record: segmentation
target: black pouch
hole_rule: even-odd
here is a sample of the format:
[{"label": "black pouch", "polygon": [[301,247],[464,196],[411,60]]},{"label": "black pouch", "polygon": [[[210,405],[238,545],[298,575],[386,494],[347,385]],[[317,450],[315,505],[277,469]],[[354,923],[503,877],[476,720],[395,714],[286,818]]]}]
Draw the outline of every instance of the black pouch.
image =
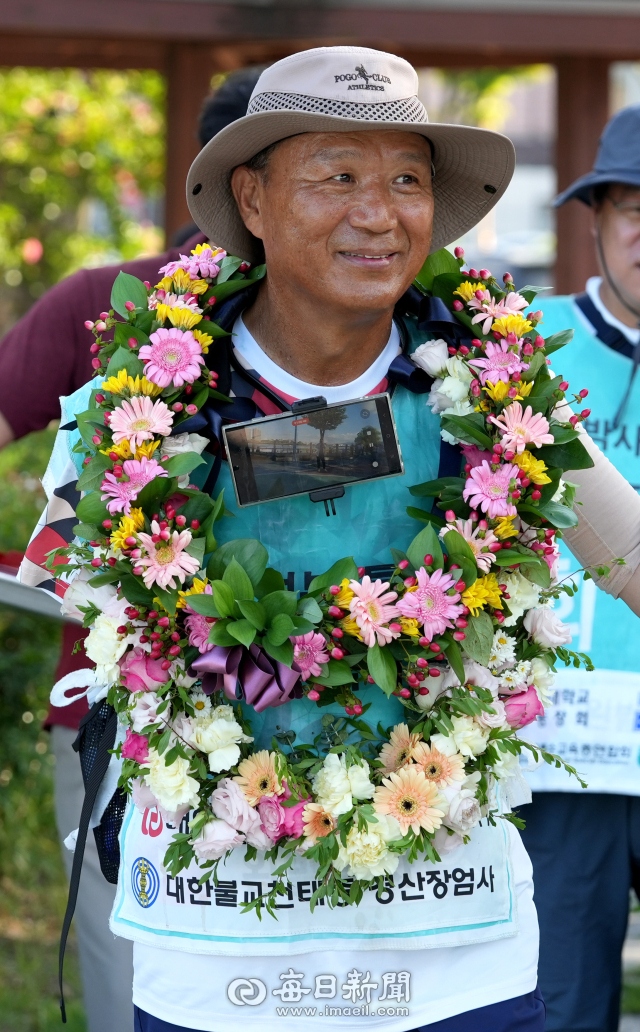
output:
[{"label": "black pouch", "polygon": [[[95,703],[86,716],[81,720],[78,735],[72,746],[79,755],[85,790],[69,886],[69,893],[61,935],[59,953],[59,974],[60,1004],[62,1020],[66,1024],[66,1013],[63,991],[63,964],[68,934],[76,905],[89,824],[96,800],[110,761],[117,730],[117,715],[114,708],[103,700]],[[102,872],[106,879],[113,884],[117,882],[120,857],[118,837],[126,806],[127,796],[121,789],[117,789],[104,812],[100,825],[93,829]]]}]

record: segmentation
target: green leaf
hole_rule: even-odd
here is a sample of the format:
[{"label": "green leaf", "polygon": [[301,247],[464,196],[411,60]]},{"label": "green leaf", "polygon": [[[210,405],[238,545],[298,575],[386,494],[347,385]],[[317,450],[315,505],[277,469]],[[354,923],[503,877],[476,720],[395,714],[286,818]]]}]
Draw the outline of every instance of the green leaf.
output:
[{"label": "green leaf", "polygon": [[146,485],[138,495],[135,503],[136,507],[140,507],[146,512],[152,514],[157,511],[161,503],[175,492],[177,484],[177,480],[167,477],[156,476],[153,480]]},{"label": "green leaf", "polygon": [[232,275],[236,272],[242,263],[242,259],[231,255],[224,258],[220,264],[220,271],[217,276],[215,286],[212,287],[212,291],[218,292],[218,286],[228,281]]},{"label": "green leaf", "polygon": [[444,564],[443,554],[439,540],[433,526],[428,525],[415,537],[407,549],[407,557],[416,570],[424,565],[424,557],[428,554],[432,555],[434,560],[433,564],[435,568],[442,569]]},{"label": "green leaf", "polygon": [[73,534],[82,540],[91,541],[105,536],[106,532],[103,528],[99,528],[94,524],[83,524],[81,523],[73,527]]},{"label": "green leaf", "polygon": [[420,484],[409,488],[410,493],[415,497],[437,497],[446,488],[456,488],[458,494],[462,494],[466,481],[463,477],[443,477]]},{"label": "green leaf", "polygon": [[521,377],[524,382],[532,382],[545,363],[545,357],[541,350],[536,352],[532,358],[528,369],[522,372]]},{"label": "green leaf", "polygon": [[170,590],[161,589],[156,586],[154,590],[156,596],[165,610],[171,615],[175,615],[177,604],[179,597],[178,589]]},{"label": "green leaf", "polygon": [[142,376],[144,368],[143,364],[138,358],[135,352],[129,348],[120,346],[111,357],[107,366],[106,375],[108,377],[114,376],[123,369],[132,377]]},{"label": "green leaf", "polygon": [[187,603],[196,612],[202,615],[219,618],[221,614],[217,608],[212,594],[201,593],[188,596]]},{"label": "green leaf", "polygon": [[572,328],[567,330],[556,333],[545,339],[545,351],[550,354],[560,349],[572,340],[574,335],[574,331]]},{"label": "green leaf", "polygon": [[232,615],[234,610],[234,596],[233,591],[229,584],[225,583],[221,580],[215,580],[211,582],[212,594],[216,608],[222,617],[228,617]]},{"label": "green leaf", "polygon": [[493,624],[489,615],[485,612],[481,612],[476,616],[470,616],[465,631],[466,636],[462,644],[463,649],[469,657],[484,666],[488,665],[493,639]]},{"label": "green leaf", "polygon": [[244,619],[229,622],[226,629],[227,633],[232,637],[236,639],[247,648],[253,643],[256,635],[256,629],[248,620]]},{"label": "green leaf", "polygon": [[447,658],[454,672],[463,686],[466,678],[461,652],[457,642],[450,640],[446,651]]},{"label": "green leaf", "polygon": [[381,648],[377,643],[367,652],[367,662],[369,673],[376,683],[385,693],[389,698],[397,686],[398,676],[396,662],[387,648]]},{"label": "green leaf", "polygon": [[460,570],[460,574],[453,574],[457,579],[462,578],[467,588],[474,584],[478,577],[478,569],[475,559],[471,560],[465,555],[459,554],[452,554],[451,558]]},{"label": "green leaf", "polygon": [[169,477],[177,477],[193,472],[191,471],[206,462],[197,452],[185,452],[171,457],[160,464],[167,470]]},{"label": "green leaf", "polygon": [[269,642],[275,645],[281,645],[296,631],[291,617],[284,613],[278,613],[272,618],[267,634],[267,638]]},{"label": "green leaf", "polygon": [[120,582],[123,595],[131,605],[141,605],[150,608],[153,604],[154,593],[145,587],[141,579],[139,579],[131,574],[125,574],[121,576]]},{"label": "green leaf", "polygon": [[416,277],[417,284],[425,291],[431,291],[435,277],[447,273],[455,273],[460,275],[460,279],[462,279],[459,262],[449,250],[443,248],[429,255]]},{"label": "green leaf", "polygon": [[128,319],[130,314],[125,306],[125,302],[133,302],[137,309],[147,310],[147,290],[142,281],[127,273],[120,271],[113,285],[111,296],[111,307],[124,318]]},{"label": "green leaf", "polygon": [[308,594],[313,594],[318,593],[334,584],[340,584],[343,579],[358,579],[358,569],[352,557],[348,557],[339,560],[326,572],[314,578],[309,585],[308,589]]},{"label": "green leaf", "polygon": [[443,414],[441,418],[441,427],[466,444],[477,444],[486,450],[490,450],[493,442],[484,429],[485,421],[480,413],[474,413],[466,416],[451,416]]},{"label": "green leaf", "polygon": [[411,518],[419,520],[420,522],[432,524],[436,527],[440,528],[444,526],[446,521],[438,515],[409,505],[406,509],[407,515]]},{"label": "green leaf", "polygon": [[256,587],[256,594],[259,600],[266,595],[276,591],[284,590],[285,582],[280,572],[272,568],[267,568],[262,578]]},{"label": "green leaf", "polygon": [[285,590],[278,590],[262,597],[261,602],[265,612],[268,624],[272,621],[277,614],[282,613],[292,618],[295,615],[297,607],[297,598],[296,593]]},{"label": "green leaf", "polygon": [[100,493],[97,491],[93,491],[83,497],[78,504],[76,511],[76,517],[83,523],[101,525],[103,521],[111,516],[104,502],[100,501]]},{"label": "green leaf", "polygon": [[[75,418],[77,422],[79,431],[85,444],[92,449],[96,446],[92,443],[92,437],[95,435],[97,427],[93,424],[98,423],[100,416],[100,411],[95,409],[89,409],[81,413],[77,413]],[[104,431],[104,422],[99,424]]]},{"label": "green leaf", "polygon": [[330,659],[328,663],[322,667],[323,671],[323,675],[311,678],[313,681],[329,687],[337,686],[353,682],[354,678],[350,666],[343,660],[338,660]]},{"label": "green leaf", "polygon": [[223,647],[238,646],[238,640],[230,635],[226,629],[231,621],[225,619],[219,621],[212,626],[209,637],[209,642]]},{"label": "green leaf", "polygon": [[553,435],[555,444],[558,445],[567,443],[579,437],[580,435],[578,431],[570,427],[566,427],[559,424],[552,423],[550,426],[549,431]]},{"label": "green leaf", "polygon": [[230,587],[235,600],[253,600],[254,596],[254,588],[252,582],[243,568],[234,556],[225,569],[222,580],[226,584]]},{"label": "green leaf", "polygon": [[276,645],[265,636],[262,643],[264,650],[273,658],[277,661],[291,667],[293,660],[293,644],[287,639],[281,645]]},{"label": "green leaf", "polygon": [[522,406],[525,410],[528,403],[537,398],[550,400],[554,392],[558,390],[563,380],[562,376],[557,376],[553,379],[538,380],[534,385],[529,396],[523,399]]},{"label": "green leaf", "polygon": [[459,532],[455,530],[450,530],[444,536],[443,540],[448,553],[452,558],[462,556],[470,560],[475,563],[475,556],[471,548]]},{"label": "green leaf", "polygon": [[114,333],[114,343],[117,345],[123,345],[129,350],[128,342],[133,336],[140,345],[149,344],[149,335],[141,329],[129,323],[117,323]]},{"label": "green leaf", "polygon": [[111,570],[111,571],[99,574],[97,574],[89,579],[88,584],[94,587],[99,587],[108,584],[117,582],[120,578],[120,573],[115,570]]},{"label": "green leaf", "polygon": [[551,581],[551,576],[548,564],[544,561],[536,564],[532,563],[522,567],[521,571],[526,578],[545,590],[550,587]]},{"label": "green leaf", "polygon": [[184,504],[177,507],[177,511],[186,518],[188,526],[192,520],[197,519],[203,528],[207,520],[212,514],[214,510],[214,503],[212,499],[201,491],[188,488],[179,488],[179,495],[186,495],[188,499]]},{"label": "green leaf", "polygon": [[86,492],[100,489],[106,470],[112,467],[112,461],[105,455],[98,451],[92,458],[90,463],[84,468],[79,478],[76,486],[79,491]]},{"label": "green leaf", "polygon": [[554,526],[560,529],[566,529],[578,525],[578,516],[572,509],[566,506],[555,502],[550,501],[545,504],[538,507],[538,511]]},{"label": "green leaf", "polygon": [[212,579],[220,579],[231,560],[235,558],[245,571],[254,586],[259,584],[265,572],[268,560],[268,551],[258,539],[240,538],[227,542],[219,547],[212,555],[207,568],[208,576]]},{"label": "green leaf", "polygon": [[294,627],[294,632],[297,637],[314,631],[314,624],[305,619],[295,615],[292,619]]},{"label": "green leaf", "polygon": [[558,467],[564,471],[569,470],[575,470],[591,468],[594,464],[585,447],[580,440],[576,439],[560,445],[545,445],[536,449],[531,449],[531,453],[537,458],[543,460],[547,466]]},{"label": "green leaf", "polygon": [[322,619],[322,612],[316,600],[312,597],[307,595],[302,597],[299,602],[296,610],[297,615],[304,618],[313,624],[319,623]]},{"label": "green leaf", "polygon": [[253,627],[260,631],[264,630],[266,625],[266,614],[263,606],[258,602],[251,600],[239,600],[238,603],[239,608],[245,618],[251,623]]}]

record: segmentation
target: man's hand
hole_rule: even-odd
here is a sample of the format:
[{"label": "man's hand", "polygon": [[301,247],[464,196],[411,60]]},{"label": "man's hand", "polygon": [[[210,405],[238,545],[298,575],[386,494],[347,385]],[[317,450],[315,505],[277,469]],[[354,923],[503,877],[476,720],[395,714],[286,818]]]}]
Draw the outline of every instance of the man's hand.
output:
[{"label": "man's hand", "polygon": [[8,444],[14,439],[14,434],[12,429],[5,417],[0,412],[0,450]]}]

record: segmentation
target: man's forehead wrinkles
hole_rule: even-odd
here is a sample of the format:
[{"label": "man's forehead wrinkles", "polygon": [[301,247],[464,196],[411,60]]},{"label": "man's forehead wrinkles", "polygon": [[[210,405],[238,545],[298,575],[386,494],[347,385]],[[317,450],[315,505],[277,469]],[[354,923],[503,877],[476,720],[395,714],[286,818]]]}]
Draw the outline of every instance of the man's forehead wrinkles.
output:
[{"label": "man's forehead wrinkles", "polygon": [[[360,148],[354,147],[342,147],[338,145],[334,146],[326,146],[314,152],[309,156],[313,159],[322,160],[337,160],[351,158],[358,158],[363,156],[363,152]],[[430,164],[431,160],[430,154],[424,153],[417,151],[403,151],[398,153],[393,153],[393,158],[402,161],[415,161],[426,164]],[[392,148],[384,148],[388,152]]]}]

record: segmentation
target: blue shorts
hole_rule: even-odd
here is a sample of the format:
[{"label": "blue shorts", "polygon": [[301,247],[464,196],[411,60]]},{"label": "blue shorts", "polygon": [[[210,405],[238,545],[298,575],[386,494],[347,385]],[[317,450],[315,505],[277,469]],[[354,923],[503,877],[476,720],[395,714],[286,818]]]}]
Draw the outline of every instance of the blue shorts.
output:
[{"label": "blue shorts", "polygon": [[[540,992],[538,988],[530,993],[458,1015],[424,1026],[411,1032],[544,1032],[545,1016],[545,1006]],[[178,1026],[147,1014],[135,1007],[135,1032],[199,1032],[184,1026]]]}]

